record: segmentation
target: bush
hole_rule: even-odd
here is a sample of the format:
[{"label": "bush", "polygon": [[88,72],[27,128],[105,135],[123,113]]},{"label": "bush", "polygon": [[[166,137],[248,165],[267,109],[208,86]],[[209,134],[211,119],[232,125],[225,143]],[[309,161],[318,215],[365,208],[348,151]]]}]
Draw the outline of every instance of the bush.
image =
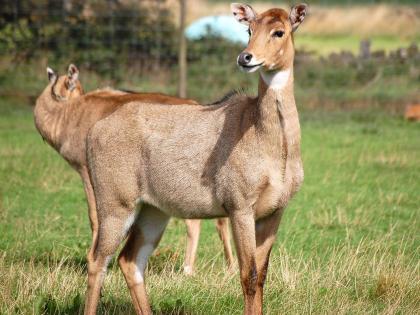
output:
[{"label": "bush", "polygon": [[22,60],[27,61],[45,54],[49,55],[56,61],[70,59],[74,62],[93,67],[100,73],[108,72],[117,65],[124,63],[133,67],[150,69],[175,63],[177,59],[177,36],[173,36],[177,31],[170,13],[167,8],[160,4],[164,1],[146,2],[129,1],[119,2],[114,2],[74,0],[70,2],[64,1],[50,1],[22,0],[6,2],[3,6],[0,17],[0,54],[12,54],[15,60]]}]

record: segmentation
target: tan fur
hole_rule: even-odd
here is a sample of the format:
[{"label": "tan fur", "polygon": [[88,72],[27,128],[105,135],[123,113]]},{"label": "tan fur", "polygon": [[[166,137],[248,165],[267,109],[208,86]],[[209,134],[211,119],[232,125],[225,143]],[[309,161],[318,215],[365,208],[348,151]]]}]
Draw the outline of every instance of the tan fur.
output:
[{"label": "tan fur", "polygon": [[[252,36],[247,48],[245,51],[250,52],[258,59],[264,59],[268,68],[283,69],[290,68],[294,53],[293,40],[293,35],[291,32],[291,27],[288,21],[288,14],[286,11],[279,9],[271,9],[258,16],[258,18],[250,23],[249,27],[252,33]],[[277,41],[273,40],[263,45],[260,44],[267,42],[267,38],[270,38],[270,33],[274,30],[282,30],[289,34],[289,38],[285,40],[283,45],[279,45]],[[272,54],[267,54],[267,50],[275,52]],[[283,54],[279,53],[283,49]]]},{"label": "tan fur", "polygon": [[[293,89],[293,60],[294,54],[291,22],[285,10],[275,9],[249,19],[253,32],[247,51],[264,59],[263,71],[291,70],[287,80],[281,90],[268,85],[260,78],[259,95],[255,98],[237,94],[218,104],[209,106],[168,106],[138,102],[130,103],[95,125],[88,135],[88,162],[98,207],[99,225],[99,241],[92,245],[95,260],[89,264],[89,278],[85,309],[85,314],[95,314],[107,262],[125,238],[125,226],[137,209],[138,213],[129,236],[129,240],[120,256],[120,263],[126,272],[127,281],[138,314],[150,314],[151,310],[147,298],[144,282],[146,251],[151,246],[141,240],[142,236],[152,233],[155,240],[160,237],[160,230],[171,216],[192,219],[230,217],[239,262],[241,282],[245,301],[245,314],[261,314],[264,282],[268,266],[268,258],[278,227],[281,215],[288,202],[299,189],[303,180],[303,170],[300,153],[300,129]],[[238,20],[245,21],[251,10],[235,4],[233,8]],[[302,21],[307,7],[299,6],[293,9],[299,20],[294,21],[294,29]],[[285,33],[282,38],[271,38],[268,32],[273,28],[282,27]],[[135,253],[140,253],[135,260],[131,247],[132,239],[137,239]],[[141,278],[127,273],[140,269]],[[280,54],[282,48],[286,53]]]},{"label": "tan fur", "polygon": [[[75,87],[70,89],[70,75],[64,75],[52,80],[37,100],[34,112],[36,126],[41,135],[53,148],[57,150],[80,175],[84,184],[84,188],[89,207],[89,215],[93,236],[95,243],[98,227],[95,199],[87,169],[86,152],[86,143],[87,133],[93,125],[127,103],[137,101],[167,104],[186,104],[197,105],[195,100],[174,97],[158,93],[129,93],[108,88],[98,90],[85,94],[79,80],[74,81]],[[189,274],[193,274],[193,265],[200,232],[200,225],[196,228],[197,222],[186,221],[188,233],[186,258],[185,263]],[[221,218],[216,226],[224,245],[228,266],[232,266],[233,257],[230,248],[230,237],[228,229],[228,223]],[[73,71],[77,71],[76,66],[71,65]],[[90,252],[87,259],[91,259]]]},{"label": "tan fur", "polygon": [[[73,92],[66,92],[64,85],[59,83],[65,82],[65,76],[61,76],[57,81],[57,84],[49,84],[37,100],[34,111],[35,123],[38,130],[45,140],[55,149],[77,170],[86,165],[86,140],[87,134],[91,127],[98,121],[106,117],[120,107],[127,103],[134,101],[150,102],[151,103],[159,102],[163,104],[197,104],[197,102],[187,99],[182,99],[158,93],[128,93],[107,89],[94,91],[83,95]],[[67,95],[63,101],[57,100],[54,96],[58,90],[60,95]],[[80,90],[82,90],[79,82]]]}]

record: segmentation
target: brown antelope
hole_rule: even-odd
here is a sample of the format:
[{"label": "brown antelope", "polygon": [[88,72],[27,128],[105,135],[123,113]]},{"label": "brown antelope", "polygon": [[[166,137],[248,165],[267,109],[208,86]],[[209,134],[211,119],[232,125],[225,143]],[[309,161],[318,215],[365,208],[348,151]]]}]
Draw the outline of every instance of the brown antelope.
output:
[{"label": "brown antelope", "polygon": [[[94,241],[96,241],[98,226],[95,200],[87,168],[86,153],[86,139],[89,130],[96,122],[106,117],[123,105],[131,101],[156,102],[163,104],[198,104],[194,100],[178,98],[162,94],[152,93],[130,93],[109,89],[103,89],[84,94],[82,86],[78,78],[79,72],[76,66],[70,64],[67,75],[59,76],[49,67],[47,71],[50,83],[38,99],[34,110],[35,124],[42,137],[55,149],[59,152],[80,175],[82,179],[88,204],[90,222]],[[185,220],[187,227],[187,248],[184,266],[184,272],[188,275],[192,274],[194,262],[200,231],[200,220]],[[216,221],[218,233],[224,244],[225,254],[229,267],[233,265],[233,257],[230,242],[230,234],[227,219],[221,218]],[[90,252],[87,259],[91,259]]]},{"label": "brown antelope", "polygon": [[132,102],[96,124],[87,136],[88,162],[98,208],[99,228],[97,242],[92,245],[93,259],[88,266],[88,287],[84,314],[95,314],[102,284],[108,263],[122,241],[128,237],[125,245],[118,259],[138,314],[151,314],[144,279],[148,258],[158,243],[171,216],[192,219],[230,217],[239,262],[241,283],[245,302],[244,314],[262,314],[263,288],[267,272],[270,253],[283,211],[291,198],[299,189],[303,180],[303,170],[300,151],[300,129],[293,88],[293,68],[294,54],[293,33],[304,19],[307,6],[302,4],[293,7],[289,13],[282,9],[274,9],[258,14],[246,4],[232,4],[231,8],[237,20],[249,26],[250,38],[248,46],[239,56],[237,62],[240,68],[248,72],[260,71],[259,95],[254,98],[237,94],[211,106],[170,106],[140,102]]}]

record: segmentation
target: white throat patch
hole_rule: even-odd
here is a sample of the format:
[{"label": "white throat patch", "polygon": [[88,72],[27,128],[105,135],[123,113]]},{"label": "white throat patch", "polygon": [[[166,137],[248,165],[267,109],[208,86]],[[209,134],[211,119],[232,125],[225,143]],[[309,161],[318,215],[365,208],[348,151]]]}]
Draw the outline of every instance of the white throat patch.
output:
[{"label": "white throat patch", "polygon": [[266,84],[267,84],[268,88],[279,90],[282,90],[286,85],[289,79],[290,75],[290,69],[285,69],[287,70],[277,71],[267,71],[261,70],[260,72],[263,79]]}]

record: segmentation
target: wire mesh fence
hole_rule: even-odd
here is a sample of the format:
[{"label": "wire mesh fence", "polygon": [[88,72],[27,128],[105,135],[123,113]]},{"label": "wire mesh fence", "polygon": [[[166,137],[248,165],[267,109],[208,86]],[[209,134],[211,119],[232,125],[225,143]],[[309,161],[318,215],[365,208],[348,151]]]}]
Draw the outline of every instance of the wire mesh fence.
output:
[{"label": "wire mesh fence", "polygon": [[140,69],[149,69],[174,64],[176,60],[177,52],[176,47],[177,37],[172,35],[176,32],[176,27],[170,11],[163,1],[95,1],[65,0],[46,1],[38,0],[15,0],[2,5],[0,25],[1,32],[0,47],[2,54],[8,53],[13,55],[16,60],[26,60],[46,53],[56,60],[63,58],[72,58],[95,67],[99,71],[113,69],[116,63],[125,63]]},{"label": "wire mesh fence", "polygon": [[[150,83],[147,87],[152,90],[157,87],[153,84],[159,80],[164,85],[163,92],[175,93],[178,82],[179,26],[178,15],[179,1],[161,0],[15,0],[3,3],[0,7],[0,55],[8,57],[9,64],[46,63],[66,67],[69,62],[75,63],[85,71],[91,71],[114,82],[126,82],[128,78],[146,78]],[[296,74],[299,78],[297,88],[305,92],[307,102],[325,103],[325,99],[332,98],[335,104],[341,102],[350,87],[354,89],[368,85],[385,85],[399,77],[409,77],[409,86],[418,81],[418,50],[416,46],[409,49],[402,49],[392,54],[370,51],[366,43],[361,45],[360,53],[348,52],[337,52],[319,59],[307,51],[298,51],[296,58]],[[235,63],[237,55],[243,48],[242,44],[234,43],[214,35],[188,42],[187,54],[188,66],[188,96],[210,101],[234,88],[256,86],[257,77],[239,73]],[[411,91],[400,96],[411,100],[417,97],[415,93]],[[386,93],[373,101],[381,102],[388,97]],[[334,3],[347,4],[358,2],[344,1],[330,1]],[[187,11],[194,5],[194,1],[188,1]],[[371,103],[372,98],[361,95]],[[136,80],[129,88],[137,85]],[[415,61],[404,62],[407,58]],[[317,3],[326,4],[325,0]],[[229,8],[227,2],[226,15]]]},{"label": "wire mesh fence", "polygon": [[[157,77],[170,76],[170,85],[177,85],[179,42],[179,24],[174,13],[179,9],[179,1],[152,0],[108,0],[104,1],[64,0],[16,0],[5,3],[0,9],[0,53],[11,57],[13,63],[24,63],[44,59],[50,64],[61,65],[72,62],[86,70],[93,71],[102,76],[118,82],[128,77]],[[218,66],[223,65],[225,60],[235,60],[235,56],[241,49],[238,45],[223,41],[218,38],[210,38],[189,43],[187,59],[203,70],[207,69],[211,72],[211,62],[216,62]]]}]

